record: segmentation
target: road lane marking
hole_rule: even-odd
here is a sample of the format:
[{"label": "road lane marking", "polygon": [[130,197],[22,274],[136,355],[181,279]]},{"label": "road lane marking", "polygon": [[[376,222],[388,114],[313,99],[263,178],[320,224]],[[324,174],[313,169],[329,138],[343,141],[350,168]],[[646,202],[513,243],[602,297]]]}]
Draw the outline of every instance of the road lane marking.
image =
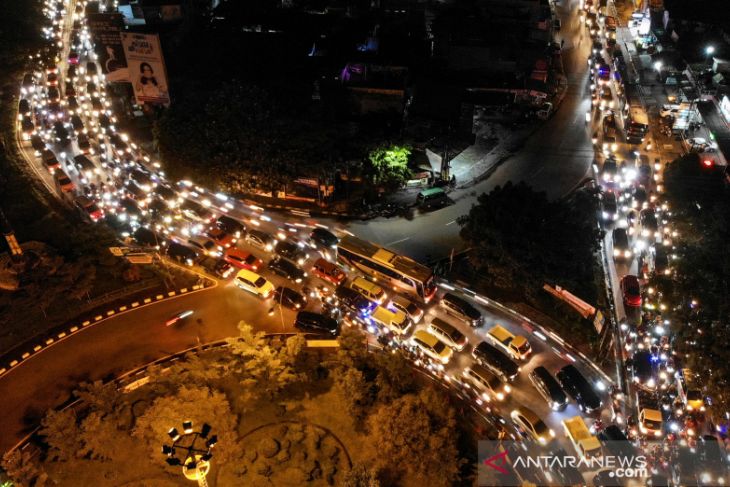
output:
[{"label": "road lane marking", "polygon": [[445,224],[446,226],[456,223],[456,220],[452,220],[454,221],[451,221]]}]

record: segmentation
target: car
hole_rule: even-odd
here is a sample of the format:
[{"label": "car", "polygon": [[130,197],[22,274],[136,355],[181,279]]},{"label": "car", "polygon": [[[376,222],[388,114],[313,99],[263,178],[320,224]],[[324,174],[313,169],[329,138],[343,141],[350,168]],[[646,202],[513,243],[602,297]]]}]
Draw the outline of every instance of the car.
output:
[{"label": "car", "polygon": [[597,472],[592,479],[592,485],[595,487],[621,487],[625,485],[625,480],[621,477],[616,476],[615,470],[610,468],[606,468]]},{"label": "car", "polygon": [[519,335],[515,335],[499,324],[495,324],[486,334],[486,338],[495,346],[499,348],[515,361],[524,361],[528,360],[532,352],[531,346],[528,340],[523,336]]},{"label": "car", "polygon": [[716,437],[712,435],[707,434],[700,437],[698,448],[702,470],[699,475],[700,481],[700,485],[704,486],[715,485],[724,485],[728,476],[727,467],[726,456]]},{"label": "car", "polygon": [[159,198],[166,203],[168,207],[172,208],[176,206],[178,201],[178,196],[176,192],[171,188],[163,184],[159,184],[155,187],[155,191]]},{"label": "car", "polygon": [[465,335],[452,325],[438,318],[433,318],[427,330],[456,351],[462,351],[468,342],[468,340]]},{"label": "car", "polygon": [[237,240],[234,236],[229,234],[223,230],[217,227],[209,230],[206,234],[209,238],[213,240],[221,251],[222,251],[231,247],[235,244]]},{"label": "car", "polygon": [[74,201],[75,205],[81,212],[84,216],[88,217],[91,221],[96,222],[103,218],[104,216],[103,210],[100,209],[93,200],[84,196],[77,196]]},{"label": "car", "polygon": [[49,101],[53,102],[53,101],[57,102],[60,101],[60,93],[57,87],[51,87],[48,89],[47,96]]},{"label": "car", "polygon": [[337,265],[322,258],[318,258],[315,262],[312,268],[312,273],[318,277],[327,281],[336,286],[340,285],[347,277],[344,271]]},{"label": "car", "polygon": [[561,29],[561,23],[560,19],[554,19],[553,22],[553,27],[555,31],[560,31]]},{"label": "car", "polygon": [[622,292],[624,304],[625,306],[636,307],[640,307],[642,303],[641,291],[638,277],[634,275],[625,275],[620,282],[620,287]]},{"label": "car", "polygon": [[72,126],[75,131],[80,132],[84,131],[85,126],[81,118],[77,115],[72,115],[70,118],[70,122]]},{"label": "car", "polygon": [[604,62],[600,63],[597,69],[597,73],[599,81],[599,84],[608,84],[611,78],[610,73],[610,66]]},{"label": "car", "polygon": [[202,236],[192,236],[187,240],[187,244],[205,255],[219,256],[220,252],[214,241],[206,237]]},{"label": "car", "polygon": [[474,389],[476,393],[480,395],[484,400],[489,401],[495,399],[499,401],[503,401],[511,391],[511,387],[500,380],[497,376],[481,365],[475,364],[464,369],[462,375],[468,386]]},{"label": "car", "polygon": [[46,168],[52,173],[57,170],[61,168],[61,166],[54,153],[50,150],[44,149],[41,154],[41,158]]},{"label": "car", "polygon": [[606,85],[601,88],[599,99],[600,97],[599,105],[601,109],[613,109],[614,105],[613,96],[609,87]]},{"label": "car", "polygon": [[47,85],[50,86],[57,86],[58,84],[58,75],[55,73],[49,73],[51,74],[47,74]]},{"label": "car", "polygon": [[275,289],[274,285],[268,280],[256,273],[247,269],[242,269],[237,274],[234,281],[236,285],[240,288],[265,299],[269,298],[271,296]]},{"label": "car", "polygon": [[173,241],[169,241],[166,245],[167,251],[167,256],[183,264],[192,266],[200,257],[196,251],[191,248]]},{"label": "car", "polygon": [[95,151],[92,149],[91,144],[89,140],[87,135],[83,133],[79,133],[77,137],[77,142],[78,146],[82,153],[87,155],[91,154],[93,155]]},{"label": "car", "polygon": [[53,172],[54,181],[57,187],[63,193],[73,193],[75,189],[75,185],[66,173],[62,169],[58,169]]},{"label": "car", "polygon": [[216,224],[218,228],[231,235],[238,239],[242,237],[245,234],[246,228],[242,223],[226,215],[222,215],[217,219]]},{"label": "car", "polygon": [[654,248],[654,266],[653,270],[656,275],[671,275],[671,269],[669,261],[669,256],[666,247],[658,243]]},{"label": "car", "polygon": [[24,140],[28,140],[35,132],[35,126],[30,118],[26,118],[21,121],[21,130],[24,136]]},{"label": "car", "polygon": [[263,268],[263,261],[251,253],[234,247],[225,250],[224,255],[224,259],[235,267],[243,269],[248,269],[253,271],[257,271]]},{"label": "car", "polygon": [[586,414],[590,414],[599,411],[602,406],[602,402],[600,398],[596,393],[591,385],[578,370],[574,365],[570,364],[560,369],[557,373],[556,377],[563,390],[576,401],[580,410]]},{"label": "car", "polygon": [[603,48],[603,47],[602,43],[598,40],[594,40],[592,43],[592,49],[591,54],[595,56],[595,55],[600,54]]},{"label": "car", "polygon": [[77,70],[77,66],[72,64],[68,66],[67,73],[67,77],[69,80],[73,80],[77,78],[78,75]]},{"label": "car", "polygon": [[424,316],[424,310],[410,299],[400,295],[394,294],[389,301],[388,306],[394,308],[398,309],[404,312],[414,324],[418,324]]},{"label": "car", "polygon": [[412,336],[409,342],[427,356],[443,365],[447,365],[453,355],[453,350],[449,347],[436,336],[424,330],[417,330]]},{"label": "car", "polygon": [[276,243],[276,239],[271,235],[263,231],[255,229],[250,229],[246,234],[244,240],[249,244],[259,249],[267,251],[271,251]]},{"label": "car", "polygon": [[159,248],[165,244],[165,239],[156,232],[155,231],[143,226],[141,226],[136,229],[132,235],[132,237],[138,245]]},{"label": "car", "polygon": [[440,301],[439,303],[441,308],[445,310],[447,314],[457,317],[473,327],[477,327],[483,324],[483,318],[480,312],[466,300],[452,293],[446,293]]},{"label": "car", "polygon": [[53,126],[53,130],[54,138],[57,143],[62,146],[67,146],[70,142],[70,136],[69,132],[64,123],[60,121],[56,121]]},{"label": "car", "polygon": [[329,336],[338,336],[340,328],[339,323],[336,319],[322,314],[306,311],[300,311],[297,315],[294,323],[294,327],[303,331],[312,332]]},{"label": "car", "polygon": [[305,271],[292,262],[280,256],[275,256],[268,264],[268,269],[274,273],[296,283],[301,283],[307,275]]},{"label": "car", "polygon": [[19,100],[18,107],[18,111],[19,115],[25,118],[26,117],[30,117],[32,114],[32,108],[30,102],[26,99],[24,98]]},{"label": "car", "polygon": [[347,310],[354,313],[360,318],[364,318],[370,315],[378,305],[376,302],[370,300],[355,290],[345,286],[340,286],[335,291],[335,297],[337,298],[338,304]]},{"label": "car", "polygon": [[653,361],[651,352],[647,350],[637,350],[633,355],[629,362],[632,373],[632,379],[635,384],[642,389],[651,392],[657,391],[657,371]]},{"label": "car", "polygon": [[150,197],[149,193],[132,180],[127,180],[125,186],[124,185],[126,195],[131,198],[135,200],[142,206],[146,206],[147,202],[149,201]]},{"label": "car", "polygon": [[211,256],[206,256],[199,261],[199,265],[215,276],[224,279],[228,278],[234,271],[234,268],[227,262],[220,258]]},{"label": "car", "polygon": [[150,191],[157,185],[151,174],[145,170],[141,169],[143,167],[138,160],[137,163],[136,161],[137,167],[130,170],[129,173],[129,178],[146,191]]},{"label": "car", "polygon": [[339,240],[334,234],[327,230],[317,227],[311,232],[309,237],[310,241],[310,245],[314,247],[319,246],[325,248],[336,248]]},{"label": "car", "polygon": [[613,455],[619,457],[631,457],[636,454],[636,450],[622,430],[616,425],[611,424],[605,427],[597,436],[604,448],[606,450]]},{"label": "car", "polygon": [[567,407],[568,399],[565,393],[558,382],[544,366],[538,366],[528,376],[531,382],[538,392],[546,401],[553,411],[563,411]]},{"label": "car", "polygon": [[187,199],[180,205],[180,210],[183,216],[195,223],[201,223],[208,224],[215,220],[215,216],[212,211],[201,205],[191,200]]},{"label": "car", "polygon": [[398,310],[388,308],[382,305],[378,305],[367,319],[372,324],[379,326],[382,330],[387,331],[400,336],[405,336],[408,332],[411,326],[411,323],[406,314]]},{"label": "car", "polygon": [[646,208],[641,211],[639,215],[639,222],[641,229],[641,233],[642,237],[647,238],[654,239],[659,236],[657,219],[654,210],[651,208]]},{"label": "car", "polygon": [[616,161],[614,157],[610,157],[605,160],[601,169],[601,179],[605,182],[615,182],[618,170],[618,166]]},{"label": "car", "polygon": [[87,74],[91,76],[96,75],[98,74],[97,65],[92,61],[88,61],[86,64],[86,70]]},{"label": "car", "polygon": [[68,63],[72,65],[77,65],[79,62],[79,53],[74,50],[70,50],[68,56]]},{"label": "car", "polygon": [[136,201],[130,198],[125,197],[118,200],[118,213],[134,220],[141,220],[144,214],[143,210],[141,209]]},{"label": "car", "polygon": [[555,432],[546,425],[533,411],[524,406],[520,406],[511,412],[510,416],[518,429],[524,432],[533,440],[543,445],[545,445],[555,437]]},{"label": "car", "polygon": [[613,253],[614,259],[630,259],[632,256],[632,252],[630,247],[628,234],[626,228],[614,228],[612,232]]},{"label": "car", "polygon": [[121,135],[116,133],[109,134],[109,140],[112,146],[117,153],[121,155],[132,152],[130,146]]},{"label": "car", "polygon": [[40,136],[36,134],[31,136],[30,142],[32,147],[36,153],[36,155],[41,155],[43,151],[47,149],[46,144]]},{"label": "car", "polygon": [[279,303],[282,306],[295,310],[303,309],[307,304],[307,298],[302,294],[290,288],[282,286],[280,286],[275,289],[273,296],[274,301]]},{"label": "car", "polygon": [[486,342],[482,341],[472,351],[472,355],[476,362],[487,368],[505,382],[513,381],[522,369],[506,355],[495,347]]},{"label": "car", "polygon": [[[103,104],[101,100],[98,96],[91,96],[90,99],[90,103],[93,110],[98,112],[103,110],[104,108]],[[100,123],[101,125],[101,120]]]},{"label": "car", "polygon": [[86,93],[90,95],[94,95],[97,96],[98,94],[98,88],[96,84],[92,81],[88,81],[86,87]]},{"label": "car", "polygon": [[147,209],[151,216],[155,219],[164,219],[168,214],[169,210],[169,206],[165,202],[156,197],[149,198],[148,196],[147,205],[146,203]]},{"label": "car", "polygon": [[601,216],[603,220],[607,222],[611,222],[616,220],[618,216],[618,207],[616,194],[612,192],[604,192],[601,196],[600,207],[601,205]]},{"label": "car", "polygon": [[284,240],[285,241],[278,241],[274,247],[274,252],[279,255],[297,263],[299,265],[303,265],[309,256],[300,246],[292,242]]}]

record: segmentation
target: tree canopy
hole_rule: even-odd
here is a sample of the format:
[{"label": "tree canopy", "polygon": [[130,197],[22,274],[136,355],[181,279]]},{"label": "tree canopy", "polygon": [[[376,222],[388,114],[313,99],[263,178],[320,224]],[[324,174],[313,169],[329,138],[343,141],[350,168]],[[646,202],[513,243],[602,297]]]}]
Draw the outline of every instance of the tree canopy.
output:
[{"label": "tree canopy", "polygon": [[396,145],[386,145],[377,147],[370,151],[368,158],[370,164],[368,168],[374,184],[390,190],[402,187],[410,177],[411,172],[408,166],[409,158],[411,154],[411,150],[408,146]]},{"label": "tree canopy", "polygon": [[479,272],[495,286],[506,289],[514,289],[529,295],[535,295],[545,282],[556,283],[566,288],[581,291],[592,278],[593,253],[598,249],[599,233],[595,223],[596,202],[594,196],[583,191],[575,192],[570,199],[549,201],[544,193],[537,192],[522,182],[517,184],[508,182],[504,187],[497,186],[492,192],[481,194],[469,213],[458,220],[461,227],[460,235],[471,249],[470,258]]}]

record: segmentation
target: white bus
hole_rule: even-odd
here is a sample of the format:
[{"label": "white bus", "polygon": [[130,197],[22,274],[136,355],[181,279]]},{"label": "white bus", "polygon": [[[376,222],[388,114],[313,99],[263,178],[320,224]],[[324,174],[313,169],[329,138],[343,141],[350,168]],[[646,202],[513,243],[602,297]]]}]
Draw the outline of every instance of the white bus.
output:
[{"label": "white bus", "polygon": [[371,243],[352,236],[346,236],[338,243],[338,261],[352,268],[357,269],[379,282],[388,283],[394,290],[404,292],[426,303],[432,299],[437,291],[432,269],[413,260]]}]

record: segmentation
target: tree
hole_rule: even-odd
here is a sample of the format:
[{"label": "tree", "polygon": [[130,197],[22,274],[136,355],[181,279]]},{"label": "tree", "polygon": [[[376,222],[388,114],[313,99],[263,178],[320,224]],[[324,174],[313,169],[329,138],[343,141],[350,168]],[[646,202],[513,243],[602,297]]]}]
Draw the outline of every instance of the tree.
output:
[{"label": "tree", "polygon": [[404,469],[416,478],[433,486],[450,486],[458,477],[461,461],[458,456],[455,412],[442,395],[427,387],[418,394],[409,394],[399,398],[388,404],[381,405],[369,418],[370,439],[375,450],[379,453],[378,457],[379,465],[393,474]]},{"label": "tree", "polygon": [[338,368],[333,372],[334,385],[335,389],[341,396],[347,408],[347,413],[353,417],[355,424],[359,424],[366,415],[374,402],[376,391],[374,385],[366,380],[363,374],[360,370],[353,368]]},{"label": "tree", "polygon": [[83,445],[81,456],[87,457],[104,461],[108,461],[112,460],[117,461],[125,457],[128,452],[134,448],[134,443],[127,431],[120,430],[117,426],[118,421],[113,421],[108,417],[97,411],[92,411],[81,421],[79,437]]},{"label": "tree", "polygon": [[671,207],[678,212],[688,212],[696,214],[715,204],[723,192],[723,179],[722,171],[716,166],[708,167],[703,164],[697,153],[689,153],[671,162],[666,168],[664,174],[665,193]]},{"label": "tree", "polygon": [[36,480],[39,476],[40,471],[38,466],[33,461],[30,451],[26,450],[15,449],[4,453],[0,467],[4,470],[8,477],[13,483],[19,487],[29,487],[36,484]]},{"label": "tree", "polygon": [[54,460],[63,461],[68,461],[81,456],[84,454],[84,450],[77,421],[76,414],[72,408],[60,411],[50,410],[42,420],[40,433],[44,438],[49,447],[49,457]]},{"label": "tree", "polygon": [[[570,199],[549,201],[544,193],[535,191],[522,182],[515,184],[509,182],[503,187],[498,186],[491,192],[480,195],[468,214],[458,219],[461,230],[460,235],[471,249],[470,259],[479,273],[487,277],[493,286],[532,297],[537,295],[546,281],[555,282],[580,294],[589,290],[595,293],[592,276],[593,253],[597,250],[600,234],[595,223],[595,197],[579,190]],[[583,295],[584,300],[593,297]]]},{"label": "tree", "polygon": [[275,348],[262,332],[254,332],[251,326],[242,321],[238,326],[240,337],[228,339],[230,352],[236,357],[239,363],[237,371],[241,385],[255,396],[262,394],[271,400],[286,386],[300,379],[300,376],[292,368],[293,357],[289,355],[290,350],[286,348]]},{"label": "tree", "polygon": [[390,145],[374,148],[368,155],[368,160],[370,164],[369,170],[374,185],[389,189],[396,189],[402,187],[409,178],[411,173],[408,167],[408,161],[412,150],[408,146]]},{"label": "tree", "polygon": [[161,445],[169,442],[170,438],[167,434],[170,428],[175,427],[181,430],[181,421],[190,420],[199,427],[204,423],[210,424],[214,429],[219,441],[216,447],[216,455],[223,463],[238,457],[238,452],[236,426],[238,422],[237,416],[232,412],[227,398],[222,392],[205,387],[190,387],[182,386],[173,394],[157,398],[152,404],[137,420],[132,433],[134,437],[145,441],[149,454],[155,461],[159,461],[159,453]]},{"label": "tree", "polygon": [[338,339],[339,345],[337,352],[337,360],[338,364],[344,367],[354,367],[362,370],[370,358],[367,347],[367,337],[361,329],[352,327],[344,327]]},{"label": "tree", "polygon": [[80,384],[78,389],[74,391],[74,395],[91,410],[100,413],[102,417],[113,414],[119,415],[125,401],[123,393],[118,389],[117,384],[113,382],[105,383],[100,380],[92,382],[84,382]]},{"label": "tree", "polygon": [[377,372],[377,376],[375,380],[377,387],[377,397],[379,402],[389,402],[405,394],[412,393],[417,390],[417,385],[415,381],[412,365],[399,349],[396,353],[377,354],[372,357]]}]

